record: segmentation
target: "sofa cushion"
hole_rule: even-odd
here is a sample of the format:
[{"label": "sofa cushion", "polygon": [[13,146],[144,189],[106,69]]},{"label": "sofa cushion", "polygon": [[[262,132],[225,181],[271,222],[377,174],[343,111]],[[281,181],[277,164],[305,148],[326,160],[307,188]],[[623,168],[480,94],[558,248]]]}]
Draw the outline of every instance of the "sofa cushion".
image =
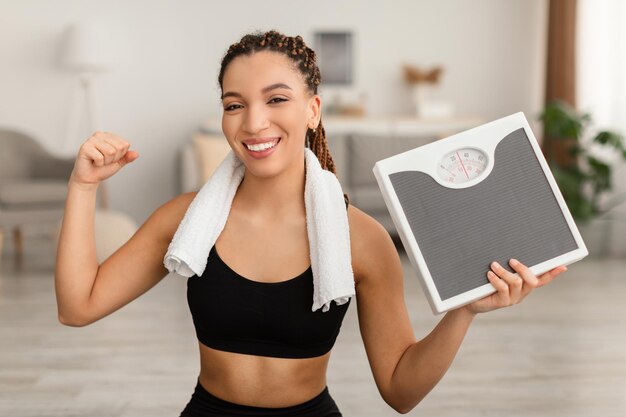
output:
[{"label": "sofa cushion", "polygon": [[226,138],[220,135],[203,133],[195,133],[192,138],[196,153],[199,159],[202,176],[201,180],[203,184],[207,181],[217,167],[231,149]]}]

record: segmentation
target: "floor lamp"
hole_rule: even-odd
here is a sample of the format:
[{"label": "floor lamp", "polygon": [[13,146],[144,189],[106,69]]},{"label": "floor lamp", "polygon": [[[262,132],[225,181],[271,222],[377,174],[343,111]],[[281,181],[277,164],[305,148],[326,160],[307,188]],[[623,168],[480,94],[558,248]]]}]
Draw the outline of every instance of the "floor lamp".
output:
[{"label": "floor lamp", "polygon": [[[107,44],[109,36],[92,24],[79,25],[73,24],[67,28],[65,39],[63,64],[69,70],[76,74],[77,81],[73,88],[71,103],[64,146],[65,151],[72,154],[76,154],[79,140],[83,141],[79,127],[83,119],[83,109],[87,117],[90,134],[98,130],[103,130],[98,112],[94,81],[96,74],[108,71],[109,66],[105,60]],[[119,248],[135,233],[138,227],[134,220],[120,210],[110,210],[106,186],[106,180],[99,185],[100,209],[96,210],[95,219],[96,255],[100,264]]]},{"label": "floor lamp", "polygon": [[[90,134],[98,130],[102,130],[102,126],[98,111],[94,81],[95,75],[109,71],[109,66],[102,52],[107,38],[92,25],[84,25],[72,24],[66,29],[63,62],[64,67],[77,75],[76,81],[73,88],[64,145],[64,154],[76,154],[79,141],[83,139],[79,130],[83,115],[81,111],[86,113]],[[106,210],[109,206],[105,180],[99,185],[100,207]]]}]

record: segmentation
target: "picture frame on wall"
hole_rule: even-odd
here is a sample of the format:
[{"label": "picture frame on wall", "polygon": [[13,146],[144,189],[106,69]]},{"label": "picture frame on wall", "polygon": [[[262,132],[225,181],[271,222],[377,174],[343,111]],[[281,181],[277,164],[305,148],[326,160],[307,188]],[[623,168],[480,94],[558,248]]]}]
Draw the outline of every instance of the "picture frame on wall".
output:
[{"label": "picture frame on wall", "polygon": [[347,31],[317,31],[314,36],[316,53],[321,74],[322,84],[329,85],[351,85],[353,81],[353,49],[352,45],[353,39],[352,33]]}]

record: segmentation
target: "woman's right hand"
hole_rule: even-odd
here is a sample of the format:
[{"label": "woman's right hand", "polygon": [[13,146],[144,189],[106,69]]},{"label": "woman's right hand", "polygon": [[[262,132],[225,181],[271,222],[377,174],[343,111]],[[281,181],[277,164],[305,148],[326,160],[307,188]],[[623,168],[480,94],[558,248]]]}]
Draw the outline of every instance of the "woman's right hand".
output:
[{"label": "woman's right hand", "polygon": [[129,151],[130,143],[112,133],[97,131],[89,139],[82,144],[79,150],[71,176],[70,181],[85,186],[95,186],[115,174],[125,165],[136,160],[139,156],[138,151]]}]

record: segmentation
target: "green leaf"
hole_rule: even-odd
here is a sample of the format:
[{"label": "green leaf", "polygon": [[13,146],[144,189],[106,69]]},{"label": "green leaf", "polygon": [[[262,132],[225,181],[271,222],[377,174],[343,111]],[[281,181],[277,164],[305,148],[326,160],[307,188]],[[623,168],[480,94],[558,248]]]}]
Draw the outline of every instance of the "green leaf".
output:
[{"label": "green leaf", "polygon": [[592,184],[595,193],[598,194],[603,191],[610,189],[611,183],[610,184],[611,171],[611,167],[592,156],[588,156],[587,161],[590,169],[589,178]]},{"label": "green leaf", "polygon": [[540,118],[543,122],[546,133],[551,137],[557,139],[561,139],[570,138],[579,139],[582,135],[584,128],[584,124],[590,121],[590,115],[579,113],[565,102],[561,101],[554,101],[547,104]]},{"label": "green leaf", "polygon": [[569,148],[568,153],[570,156],[575,157],[585,152],[578,146],[571,146],[573,147]]},{"label": "green leaf", "polygon": [[591,219],[594,214],[594,210],[591,202],[580,196],[579,197],[566,201],[569,209],[573,217],[578,220],[587,221]]},{"label": "green leaf", "polygon": [[624,141],[623,137],[619,134],[615,132],[609,131],[600,131],[593,139],[593,141],[600,144],[610,146],[617,150],[621,151],[625,151],[624,145]]},{"label": "green leaf", "polygon": [[587,161],[589,165],[591,170],[593,171],[594,175],[599,176],[605,177],[610,175],[610,166],[592,156],[587,156]]},{"label": "green leaf", "polygon": [[580,193],[581,185],[584,180],[580,175],[585,175],[578,171],[568,170],[556,167],[552,167],[554,177],[560,190],[566,200],[578,198],[576,196]]}]

